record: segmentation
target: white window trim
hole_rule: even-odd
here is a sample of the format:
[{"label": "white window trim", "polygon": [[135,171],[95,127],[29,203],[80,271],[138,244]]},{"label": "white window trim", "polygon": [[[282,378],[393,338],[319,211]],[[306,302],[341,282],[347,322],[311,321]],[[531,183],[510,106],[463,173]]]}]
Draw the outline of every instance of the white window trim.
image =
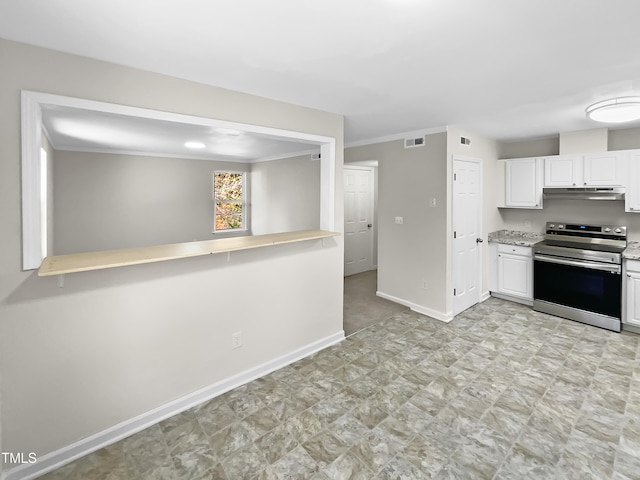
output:
[{"label": "white window trim", "polygon": [[[213,228],[212,233],[215,235],[224,235],[228,236],[239,235],[246,235],[250,230],[250,210],[248,196],[249,187],[247,183],[249,176],[246,171],[239,171],[226,169],[224,170],[214,170],[212,177],[212,195],[214,206],[214,211]],[[215,175],[218,173],[242,174],[242,227],[236,229],[216,230],[216,211],[215,207],[216,203],[215,196]],[[229,203],[234,203],[234,201],[229,201]]]},{"label": "white window trim", "polygon": [[48,158],[47,152],[44,147],[41,147],[40,152],[40,213],[41,257],[44,258],[48,255],[48,180],[49,175]]}]

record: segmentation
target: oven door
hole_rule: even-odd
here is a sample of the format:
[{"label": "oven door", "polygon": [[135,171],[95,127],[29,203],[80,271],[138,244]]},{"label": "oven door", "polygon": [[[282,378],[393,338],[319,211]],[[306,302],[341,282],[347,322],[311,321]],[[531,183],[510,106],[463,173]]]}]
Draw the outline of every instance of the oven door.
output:
[{"label": "oven door", "polygon": [[[568,307],[574,310],[590,312],[600,315],[617,319],[621,319],[621,266],[617,264],[609,264],[543,255],[534,255],[534,300]],[[579,321],[583,319],[574,318]]]}]

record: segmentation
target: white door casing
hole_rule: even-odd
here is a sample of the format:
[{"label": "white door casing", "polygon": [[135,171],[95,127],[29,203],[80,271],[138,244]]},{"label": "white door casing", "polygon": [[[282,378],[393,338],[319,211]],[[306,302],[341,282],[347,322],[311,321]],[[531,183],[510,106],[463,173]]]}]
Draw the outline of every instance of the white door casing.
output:
[{"label": "white door casing", "polygon": [[453,157],[453,228],[454,232],[453,247],[453,284],[454,288],[453,309],[454,316],[480,301],[481,269],[481,249],[477,239],[481,239],[482,187],[482,165],[481,160],[461,157]]},{"label": "white door casing", "polygon": [[345,272],[345,276],[351,275],[373,269],[373,202],[374,178],[373,169],[364,167],[344,166],[344,197],[345,213],[344,218],[345,224],[344,228],[345,234],[344,243],[345,247]]}]

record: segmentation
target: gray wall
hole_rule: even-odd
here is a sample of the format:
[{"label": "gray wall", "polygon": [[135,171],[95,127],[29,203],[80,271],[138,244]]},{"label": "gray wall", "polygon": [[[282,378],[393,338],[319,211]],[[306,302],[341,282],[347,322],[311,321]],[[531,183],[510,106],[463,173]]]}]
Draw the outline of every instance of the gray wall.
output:
[{"label": "gray wall", "polygon": [[212,239],[214,206],[212,196],[213,171],[220,170],[249,171],[250,164],[201,160],[61,151],[56,151],[53,170],[54,184],[54,253],[59,254],[126,248]]},{"label": "gray wall", "polygon": [[[452,267],[451,249],[452,227],[451,193],[453,156],[481,158],[483,171],[483,196],[482,227],[485,238],[489,232],[502,228],[502,221],[496,209],[500,195],[504,192],[504,177],[501,164],[498,160],[498,142],[449,125],[447,132],[427,136],[425,147],[405,149],[402,140],[349,148],[345,152],[345,164],[378,159],[378,291],[414,305],[420,311],[433,313],[442,318],[451,318],[453,306]],[[488,293],[488,251],[483,251],[483,270],[482,293]],[[470,145],[460,145],[461,135],[472,140]],[[395,216],[404,216],[404,225],[395,225]],[[437,207],[431,207],[429,201],[436,197]],[[428,285],[427,290],[422,287],[424,280]]]},{"label": "gray wall", "polygon": [[251,195],[251,227],[254,235],[296,230],[319,229],[320,209],[320,161],[311,159],[310,155],[300,156],[265,162],[259,162],[251,165],[250,185]]},{"label": "gray wall", "polygon": [[[406,149],[400,140],[345,149],[345,162],[349,163],[377,159],[378,163],[378,291],[427,309],[442,313],[446,312],[446,294],[447,260],[445,255],[447,242],[447,134],[442,133],[427,136],[425,147]],[[436,208],[429,207],[429,198],[437,197],[438,203]],[[397,225],[394,220],[397,215],[404,218],[403,225]],[[423,281],[427,281],[431,288],[426,290],[422,288]]]},{"label": "gray wall", "polygon": [[[237,252],[230,257],[217,255],[66,275],[63,289],[54,277],[41,278],[33,271],[21,271],[21,180],[20,93],[23,89],[290,130],[336,138],[335,210],[336,229],[343,224],[342,176],[343,118],[332,114],[0,39],[0,223],[2,227],[2,248],[0,252],[0,352],[2,451],[36,453],[39,457],[167,404],[184,396],[334,336],[342,331],[343,237]],[[231,333],[243,331],[243,348],[231,351]]]},{"label": "gray wall", "polygon": [[514,142],[501,142],[497,145],[499,150],[498,155],[500,159],[521,158],[539,156],[551,156],[559,154],[559,136],[549,137],[550,138],[533,139]]},{"label": "gray wall", "polygon": [[609,130],[608,141],[608,151],[621,150],[640,149],[640,128],[629,128],[627,129],[623,129]]},{"label": "gray wall", "polygon": [[319,228],[320,214],[320,162],[311,160],[310,155],[250,164],[246,163],[63,151],[53,151],[53,230],[55,255],[213,239],[213,221],[212,178],[214,170],[248,171],[249,231],[253,235]]}]

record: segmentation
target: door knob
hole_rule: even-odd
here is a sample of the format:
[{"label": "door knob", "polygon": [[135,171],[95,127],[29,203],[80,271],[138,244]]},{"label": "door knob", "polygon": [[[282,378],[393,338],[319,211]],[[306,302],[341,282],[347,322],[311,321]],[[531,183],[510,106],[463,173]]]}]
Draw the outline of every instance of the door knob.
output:
[{"label": "door knob", "polygon": [[476,238],[476,243],[483,243],[483,239],[481,238]]},{"label": "door knob", "polygon": [[368,228],[372,228],[373,225],[372,224],[368,224],[367,226]]}]

